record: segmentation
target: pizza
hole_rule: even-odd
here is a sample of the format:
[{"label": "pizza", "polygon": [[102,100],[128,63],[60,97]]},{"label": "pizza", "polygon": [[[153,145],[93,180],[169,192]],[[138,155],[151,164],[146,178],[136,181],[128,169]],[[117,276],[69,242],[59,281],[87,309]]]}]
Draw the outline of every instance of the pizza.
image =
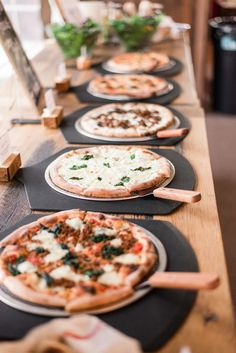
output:
[{"label": "pizza", "polygon": [[164,54],[155,52],[130,52],[128,53],[123,53],[115,56],[110,59],[106,62],[106,68],[114,72],[124,73],[141,72],[148,72],[157,70],[165,67],[171,62],[168,56]]},{"label": "pizza", "polygon": [[29,302],[47,306],[64,308],[68,312],[87,310],[108,305],[121,300],[133,294],[134,288],[152,268],[158,260],[158,255],[152,242],[143,229],[127,221],[117,217],[75,209],[57,213],[43,217],[34,222],[17,229],[1,242],[0,267],[0,282],[11,292],[18,297]]},{"label": "pizza", "polygon": [[75,194],[89,197],[110,198],[116,198],[129,197],[139,191],[153,187],[170,177],[171,171],[170,162],[165,158],[149,150],[137,147],[98,146],[98,147],[84,148],[67,152],[57,158],[49,167],[49,172],[52,183],[62,189]]},{"label": "pizza", "polygon": [[122,138],[138,137],[151,136],[155,136],[158,131],[173,126],[175,122],[174,114],[167,108],[156,104],[138,103],[114,103],[110,104],[107,104],[91,110],[84,115],[79,121],[80,125],[84,131],[95,135],[102,136]]},{"label": "pizza", "polygon": [[168,88],[168,83],[165,79],[156,76],[141,74],[136,74],[131,75],[125,74],[111,74],[109,75],[99,76],[91,80],[88,86],[88,92],[92,94],[97,96],[102,95],[124,97],[142,98],[146,98],[166,92]]}]

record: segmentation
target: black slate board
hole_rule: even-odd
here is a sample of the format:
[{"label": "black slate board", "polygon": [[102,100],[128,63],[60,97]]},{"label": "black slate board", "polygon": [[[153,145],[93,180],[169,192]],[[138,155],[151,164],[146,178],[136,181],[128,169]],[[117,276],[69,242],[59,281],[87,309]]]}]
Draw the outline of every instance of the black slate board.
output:
[{"label": "black slate board", "polygon": [[[114,99],[108,99],[96,97],[89,93],[88,93],[87,89],[89,82],[85,82],[84,84],[78,86],[74,86],[70,88],[70,91],[75,94],[81,103],[103,103],[114,102]],[[152,97],[147,99],[142,99],[144,100],[139,99],[139,101],[144,101],[148,103],[167,104],[171,102],[180,95],[181,91],[181,89],[178,83],[173,80],[167,79],[167,81],[173,85],[173,90],[172,90],[168,93],[161,96]],[[138,101],[133,99],[130,99],[125,102],[132,101]]]},{"label": "black slate board", "polygon": [[[171,61],[175,64],[173,66],[168,69],[166,69],[158,71],[149,72],[149,74],[151,74],[155,76],[167,77],[172,76],[179,74],[182,70],[183,68],[183,64],[177,59],[173,57],[170,57]],[[94,67],[99,73],[103,75],[106,74],[111,74],[112,72],[107,70],[104,68],[103,68],[102,64],[99,64]]]},{"label": "black slate board", "polygon": [[[75,208],[79,208],[87,210],[94,211],[117,213],[126,213],[151,215],[156,214],[160,214],[164,215],[170,213],[180,206],[182,202],[154,198],[152,195],[141,198],[119,201],[93,201],[74,198],[57,192],[47,185],[44,174],[47,167],[52,161],[60,155],[68,151],[76,148],[71,147],[64,149],[39,163],[23,168],[17,173],[16,177],[24,183],[31,210],[46,211],[57,211]],[[151,149],[154,151],[167,158],[174,164],[176,172],[175,177],[168,186],[174,188],[192,190],[195,184],[195,174],[190,164],[184,157],[174,150],[156,149]]]},{"label": "black slate board", "polygon": [[[167,342],[181,326],[188,315],[194,303],[196,296],[195,292],[189,291],[154,289],[140,300],[116,311],[109,313],[98,315],[102,320],[126,334],[139,340],[145,352],[155,351]],[[168,258],[168,262],[167,271],[175,271],[194,272],[198,271],[198,264],[193,250],[181,233],[168,222],[147,220],[131,220],[131,221],[144,227],[157,236],[164,246],[166,250]],[[19,339],[28,332],[31,328],[44,323],[51,319],[41,316],[37,316],[19,311],[8,306],[0,302],[0,339]],[[15,229],[20,226],[31,222],[42,216],[34,214],[26,217],[19,223],[4,232],[0,236],[1,239]]]},{"label": "black slate board", "polygon": [[[178,143],[187,136],[174,137],[170,138],[161,138],[163,139],[157,138],[152,140],[136,142],[130,142],[125,141],[123,142],[109,141],[105,141],[100,139],[96,139],[88,137],[82,134],[75,129],[75,125],[76,121],[89,111],[98,107],[102,105],[100,104],[98,105],[90,105],[82,108],[65,117],[62,122],[60,126],[61,131],[64,137],[69,144],[83,144],[102,145],[100,144],[107,145],[127,145],[127,143],[130,145],[139,145],[162,146],[169,146],[174,145]],[[178,118],[180,122],[180,126],[177,128],[190,128],[190,123],[188,119],[184,115],[178,111],[172,108],[168,107]]]}]

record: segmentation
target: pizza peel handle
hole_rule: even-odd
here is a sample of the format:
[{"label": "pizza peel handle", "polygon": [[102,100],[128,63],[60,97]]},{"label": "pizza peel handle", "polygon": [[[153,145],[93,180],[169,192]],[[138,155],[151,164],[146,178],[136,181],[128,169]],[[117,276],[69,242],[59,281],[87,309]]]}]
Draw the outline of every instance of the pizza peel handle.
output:
[{"label": "pizza peel handle", "polygon": [[218,287],[220,283],[220,279],[218,275],[210,273],[180,272],[155,272],[147,281],[141,284],[142,287],[146,282],[146,285],[150,285],[151,287],[160,288],[171,288],[175,289],[196,290],[212,290]]},{"label": "pizza peel handle", "polygon": [[185,136],[189,133],[189,129],[187,128],[181,128],[177,129],[170,129],[162,130],[157,132],[157,137],[160,138],[167,138],[176,137]]},{"label": "pizza peel handle", "polygon": [[189,203],[193,203],[197,202],[201,200],[201,196],[200,192],[196,191],[188,190],[176,189],[170,188],[160,187],[154,190],[153,189],[153,193],[154,197],[165,199],[172,200]]}]

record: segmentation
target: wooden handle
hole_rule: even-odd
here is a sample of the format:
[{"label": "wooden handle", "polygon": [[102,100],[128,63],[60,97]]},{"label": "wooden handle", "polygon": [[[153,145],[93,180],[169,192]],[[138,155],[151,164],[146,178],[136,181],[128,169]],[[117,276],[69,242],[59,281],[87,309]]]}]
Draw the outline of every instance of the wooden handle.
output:
[{"label": "wooden handle", "polygon": [[205,273],[177,272],[157,272],[149,278],[148,282],[152,287],[159,288],[171,288],[191,290],[200,290],[202,289],[207,290],[211,290],[216,288],[219,286],[220,282],[219,276],[216,274]]},{"label": "wooden handle", "polygon": [[196,191],[187,190],[168,188],[167,188],[162,187],[158,188],[153,191],[153,195],[158,198],[160,198],[178,201],[189,203],[193,203],[197,202],[201,200],[201,196],[200,192]]},{"label": "wooden handle", "polygon": [[188,134],[189,130],[188,128],[181,128],[177,129],[172,129],[162,130],[157,132],[157,137],[160,138],[166,138],[173,137],[184,136]]}]

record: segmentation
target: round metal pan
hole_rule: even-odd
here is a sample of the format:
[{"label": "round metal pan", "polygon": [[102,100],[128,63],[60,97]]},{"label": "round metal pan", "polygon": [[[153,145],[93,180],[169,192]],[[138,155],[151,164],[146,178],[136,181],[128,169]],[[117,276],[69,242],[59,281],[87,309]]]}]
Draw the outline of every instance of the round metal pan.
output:
[{"label": "round metal pan", "polygon": [[108,95],[100,93],[95,93],[92,91],[90,89],[89,84],[87,88],[88,93],[96,97],[109,100],[122,101],[131,101],[129,100],[136,101],[142,99],[147,99],[155,97],[159,97],[167,94],[171,92],[174,88],[173,84],[169,83],[168,83],[166,88],[165,88],[158,93],[153,96],[153,95],[150,96],[145,98],[141,97],[134,97],[123,95]]},{"label": "round metal pan", "polygon": [[144,73],[153,74],[162,72],[173,68],[176,64],[174,60],[170,60],[170,62],[164,66],[160,67],[159,69],[155,69],[147,72],[145,72],[141,70],[125,71],[117,69],[114,69],[109,66],[108,61],[107,61],[102,64],[102,68],[107,71],[112,73],[123,74],[140,74]]},{"label": "round metal pan", "polygon": [[79,199],[94,201],[105,201],[103,202],[112,201],[120,201],[138,198],[140,197],[144,197],[152,194],[153,190],[159,187],[164,187],[168,185],[173,179],[175,175],[175,168],[173,164],[168,160],[171,169],[171,173],[170,177],[165,179],[154,187],[150,189],[143,190],[134,194],[130,196],[117,198],[101,198],[91,197],[75,194],[71,192],[65,190],[55,185],[52,181],[50,175],[50,170],[53,166],[56,161],[51,162],[49,165],[46,169],[45,174],[45,180],[50,187],[56,191],[67,196]]},{"label": "round metal pan", "polygon": [[[84,118],[82,117],[78,119],[75,124],[75,129],[81,134],[90,138],[106,141],[115,142],[143,142],[157,139],[156,135],[145,136],[141,137],[132,137],[128,138],[126,137],[122,138],[114,137],[103,136],[90,133],[83,129],[83,127],[81,125],[81,120]],[[178,128],[180,124],[180,121],[178,117],[176,116],[174,116],[174,120],[175,120],[174,124],[170,127],[167,129],[169,130]]]},{"label": "round metal pan", "polygon": [[[40,315],[52,317],[67,317],[71,315],[63,309],[44,306],[38,305],[21,299],[11,293],[4,285],[0,285],[0,300],[7,305],[21,311],[37,315]],[[132,296],[125,299],[116,303],[100,308],[92,310],[83,311],[83,313],[92,314],[100,314],[110,312],[119,309],[128,305],[138,300],[151,291],[151,287],[146,288],[141,289],[134,291]],[[165,249],[163,245],[160,241],[154,234],[142,227],[138,226],[140,228],[145,232],[152,242],[158,254],[158,262],[154,267],[151,272],[157,271],[162,272],[166,271],[167,261],[167,254]],[[143,281],[147,279],[144,277]]]}]

